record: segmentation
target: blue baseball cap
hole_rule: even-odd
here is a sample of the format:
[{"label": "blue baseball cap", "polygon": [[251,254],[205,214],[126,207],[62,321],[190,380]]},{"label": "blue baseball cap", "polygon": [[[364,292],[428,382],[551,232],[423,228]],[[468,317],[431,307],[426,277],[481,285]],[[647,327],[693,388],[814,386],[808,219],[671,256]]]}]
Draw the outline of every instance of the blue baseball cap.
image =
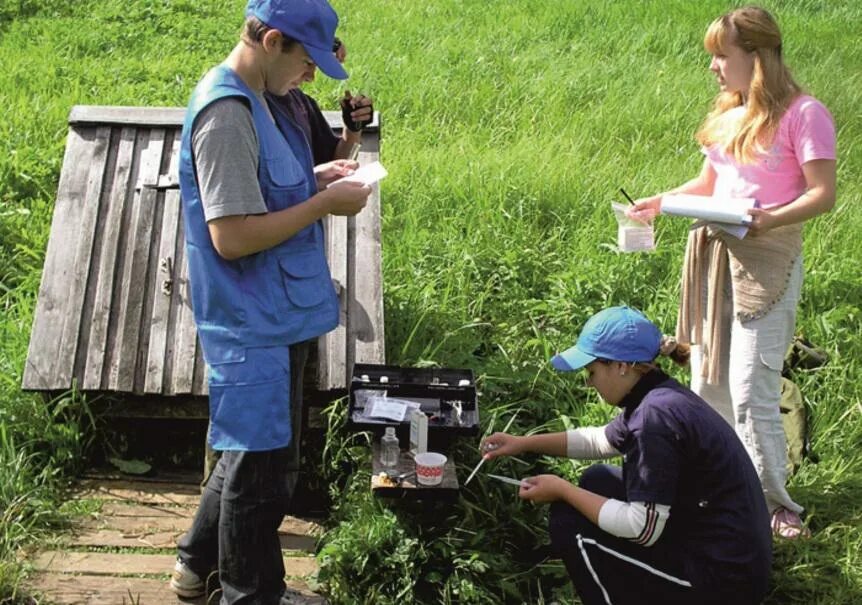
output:
[{"label": "blue baseball cap", "polygon": [[578,370],[598,359],[627,362],[649,362],[659,356],[662,334],[658,327],[637,310],[624,306],[618,306],[606,309],[592,316],[585,324],[575,345],[567,350],[554,356],[551,361],[554,368],[561,371]]},{"label": "blue baseball cap", "polygon": [[336,13],[326,0],[249,0],[245,14],[247,18],[253,16],[268,26],[301,43],[308,54],[318,67],[329,77],[341,80],[346,79],[348,75],[333,53],[335,33],[339,21]]}]

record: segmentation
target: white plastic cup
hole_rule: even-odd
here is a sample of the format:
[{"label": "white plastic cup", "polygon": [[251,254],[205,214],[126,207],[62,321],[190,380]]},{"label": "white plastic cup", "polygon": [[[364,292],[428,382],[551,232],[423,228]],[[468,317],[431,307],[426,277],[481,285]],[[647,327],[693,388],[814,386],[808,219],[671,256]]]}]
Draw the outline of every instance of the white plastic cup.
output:
[{"label": "white plastic cup", "polygon": [[444,466],[447,460],[446,456],[442,454],[434,452],[425,452],[416,455],[414,459],[416,464],[416,473],[418,484],[429,486],[439,485],[442,481]]}]

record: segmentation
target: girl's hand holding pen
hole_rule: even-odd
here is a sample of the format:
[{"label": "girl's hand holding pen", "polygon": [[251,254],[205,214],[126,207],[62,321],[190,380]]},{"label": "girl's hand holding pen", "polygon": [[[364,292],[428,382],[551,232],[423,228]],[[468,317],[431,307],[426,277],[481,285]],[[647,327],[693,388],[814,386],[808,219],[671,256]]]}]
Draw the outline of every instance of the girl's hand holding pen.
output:
[{"label": "girl's hand holding pen", "polygon": [[503,456],[510,456],[519,454],[523,452],[523,437],[516,436],[501,432],[496,432],[483,440],[481,447],[483,454],[483,459],[488,460]]},{"label": "girl's hand holding pen", "polygon": [[625,213],[630,218],[645,223],[652,221],[660,212],[661,208],[661,195],[651,196],[653,197],[642,198],[634,201],[632,205]]}]

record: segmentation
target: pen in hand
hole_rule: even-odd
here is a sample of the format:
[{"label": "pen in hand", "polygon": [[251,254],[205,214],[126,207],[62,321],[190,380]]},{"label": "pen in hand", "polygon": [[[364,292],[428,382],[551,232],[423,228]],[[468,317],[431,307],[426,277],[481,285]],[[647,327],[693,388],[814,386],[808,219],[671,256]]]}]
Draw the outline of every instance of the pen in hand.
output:
[{"label": "pen in hand", "polygon": [[621,187],[619,190],[625,198],[629,203],[629,204],[634,205],[634,200],[629,196],[625,190]]}]

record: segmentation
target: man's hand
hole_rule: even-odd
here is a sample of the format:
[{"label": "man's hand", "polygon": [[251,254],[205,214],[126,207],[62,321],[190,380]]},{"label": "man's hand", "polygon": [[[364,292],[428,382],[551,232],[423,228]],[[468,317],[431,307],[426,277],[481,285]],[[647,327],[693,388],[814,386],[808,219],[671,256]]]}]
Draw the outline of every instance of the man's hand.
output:
[{"label": "man's hand", "polygon": [[340,216],[353,216],[360,212],[366,205],[368,196],[372,192],[371,187],[355,182],[345,182],[334,185],[317,194],[325,199],[327,209],[329,214]]},{"label": "man's hand", "polygon": [[319,190],[323,190],[331,183],[341,178],[352,175],[359,166],[358,162],[354,160],[341,159],[314,166],[314,171],[317,184]]},{"label": "man's hand", "polygon": [[496,432],[482,441],[481,448],[484,460],[488,460],[502,456],[508,456],[517,455],[523,452],[523,438],[505,433],[500,432]]},{"label": "man's hand", "polygon": [[519,491],[519,496],[523,499],[529,500],[536,503],[548,503],[563,499],[565,490],[572,486],[569,482],[562,478],[555,475],[546,474],[523,479],[523,484]]},{"label": "man's hand", "polygon": [[340,103],[342,110],[342,116],[345,127],[350,131],[356,133],[371,122],[373,117],[373,107],[371,98],[363,95],[352,96],[350,91],[345,91],[344,97],[341,99]]}]

